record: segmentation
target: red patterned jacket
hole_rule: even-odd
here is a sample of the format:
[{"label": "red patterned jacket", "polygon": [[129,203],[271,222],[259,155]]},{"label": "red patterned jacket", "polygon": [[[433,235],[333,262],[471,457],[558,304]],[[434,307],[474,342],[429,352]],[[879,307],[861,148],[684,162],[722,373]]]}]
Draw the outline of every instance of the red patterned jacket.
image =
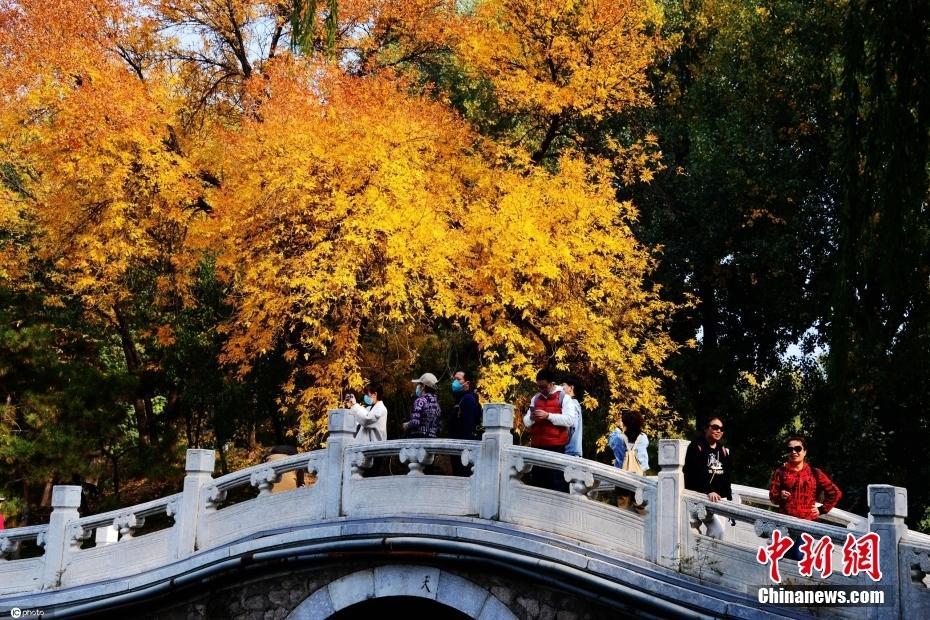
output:
[{"label": "red patterned jacket", "polygon": [[[819,511],[820,515],[826,513],[836,506],[842,496],[842,492],[823,471],[805,463],[800,471],[785,463],[773,473],[770,485],[770,500],[777,505],[782,513],[802,519],[813,520],[817,517],[812,512],[819,493],[823,492],[823,504]],[[780,491],[787,491],[791,494],[788,499],[783,499]]]}]

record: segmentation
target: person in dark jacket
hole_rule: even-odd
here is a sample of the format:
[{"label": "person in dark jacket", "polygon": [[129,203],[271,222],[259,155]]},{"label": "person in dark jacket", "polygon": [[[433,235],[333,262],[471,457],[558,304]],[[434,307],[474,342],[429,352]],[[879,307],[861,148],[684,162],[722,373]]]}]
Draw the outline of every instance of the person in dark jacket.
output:
[{"label": "person in dark jacket", "polygon": [[[451,387],[455,401],[455,405],[452,411],[449,422],[449,436],[454,439],[475,440],[480,440],[479,428],[482,411],[470,377],[465,371],[461,370],[454,373]],[[469,476],[471,472],[469,467],[462,464],[460,459],[452,458],[452,467],[454,475],[461,476]]]},{"label": "person in dark jacket", "polygon": [[[706,494],[710,501],[716,503],[723,499],[732,500],[731,478],[732,472],[732,462],[730,452],[721,442],[724,431],[724,425],[722,419],[716,416],[708,419],[704,425],[702,437],[692,442],[687,449],[683,471],[685,488],[694,491]],[[722,538],[724,521],[718,515],[706,527],[706,534],[715,538]]]}]

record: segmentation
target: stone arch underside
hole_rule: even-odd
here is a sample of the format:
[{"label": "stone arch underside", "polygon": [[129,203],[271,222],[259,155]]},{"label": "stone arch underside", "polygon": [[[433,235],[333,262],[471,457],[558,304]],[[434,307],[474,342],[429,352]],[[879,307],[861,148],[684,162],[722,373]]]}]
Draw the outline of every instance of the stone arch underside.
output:
[{"label": "stone arch underside", "polygon": [[475,620],[513,620],[517,618],[509,608],[487,590],[466,579],[433,566],[423,565],[393,564],[358,571],[341,577],[318,589],[297,606],[288,616],[286,620],[324,620],[336,613],[364,601],[381,598],[398,597],[413,597],[429,599],[458,611]]}]

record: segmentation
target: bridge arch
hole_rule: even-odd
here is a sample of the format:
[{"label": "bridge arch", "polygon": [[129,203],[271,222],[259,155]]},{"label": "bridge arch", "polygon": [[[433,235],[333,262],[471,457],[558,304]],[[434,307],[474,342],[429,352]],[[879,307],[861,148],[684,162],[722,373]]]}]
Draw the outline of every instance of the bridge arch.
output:
[{"label": "bridge arch", "polygon": [[353,572],[319,588],[301,603],[287,616],[287,620],[325,620],[340,612],[347,611],[354,606],[370,601],[394,599],[401,597],[434,602],[436,609],[454,610],[473,620],[489,619],[516,620],[516,616],[506,605],[487,590],[468,580],[437,567],[425,565],[390,564]]}]

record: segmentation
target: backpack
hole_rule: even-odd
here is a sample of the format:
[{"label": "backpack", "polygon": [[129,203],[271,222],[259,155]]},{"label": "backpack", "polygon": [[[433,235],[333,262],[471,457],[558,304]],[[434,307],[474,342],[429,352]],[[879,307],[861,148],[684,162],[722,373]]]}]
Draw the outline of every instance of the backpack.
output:
[{"label": "backpack", "polygon": [[622,467],[623,470],[642,476],[644,475],[643,469],[633,448],[624,434],[620,434],[627,448]]}]

